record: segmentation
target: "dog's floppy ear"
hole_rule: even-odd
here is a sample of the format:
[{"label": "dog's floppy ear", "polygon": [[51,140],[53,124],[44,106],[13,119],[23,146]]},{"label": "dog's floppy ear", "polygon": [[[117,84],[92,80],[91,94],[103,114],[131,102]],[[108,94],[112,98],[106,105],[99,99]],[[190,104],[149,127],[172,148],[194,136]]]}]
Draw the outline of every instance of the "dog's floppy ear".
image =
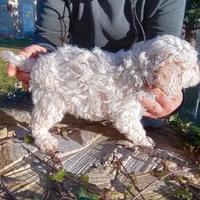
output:
[{"label": "dog's floppy ear", "polygon": [[183,70],[181,67],[180,63],[177,63],[172,60],[168,60],[170,61],[163,61],[159,66],[154,72],[154,77],[153,86],[159,88],[165,92],[165,94],[170,95],[168,96],[173,96],[182,90],[183,86],[182,79],[183,81]]}]

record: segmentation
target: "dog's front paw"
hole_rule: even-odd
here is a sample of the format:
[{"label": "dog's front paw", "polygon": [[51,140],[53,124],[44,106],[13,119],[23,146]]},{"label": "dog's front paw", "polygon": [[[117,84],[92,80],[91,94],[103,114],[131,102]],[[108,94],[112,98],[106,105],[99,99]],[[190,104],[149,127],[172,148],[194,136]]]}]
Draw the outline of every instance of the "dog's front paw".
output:
[{"label": "dog's front paw", "polygon": [[137,147],[137,145],[132,142],[128,140],[118,140],[116,143],[116,144],[125,147],[123,148],[133,149]]},{"label": "dog's front paw", "polygon": [[117,143],[116,144],[124,147],[130,149],[137,149],[138,145],[139,147],[143,147],[153,149],[155,147],[155,143],[150,137],[146,137],[146,138],[138,142],[138,141],[136,142],[135,140],[135,142],[127,140],[121,140],[117,141]]},{"label": "dog's front paw", "polygon": [[46,153],[55,152],[57,151],[59,144],[56,138],[51,136],[49,137],[47,137],[43,139],[37,139],[36,138],[35,143],[39,148],[40,150]]},{"label": "dog's front paw", "polygon": [[155,142],[153,141],[154,140],[149,137],[147,137],[141,141],[138,145],[142,147],[147,147],[151,148],[155,147]]}]

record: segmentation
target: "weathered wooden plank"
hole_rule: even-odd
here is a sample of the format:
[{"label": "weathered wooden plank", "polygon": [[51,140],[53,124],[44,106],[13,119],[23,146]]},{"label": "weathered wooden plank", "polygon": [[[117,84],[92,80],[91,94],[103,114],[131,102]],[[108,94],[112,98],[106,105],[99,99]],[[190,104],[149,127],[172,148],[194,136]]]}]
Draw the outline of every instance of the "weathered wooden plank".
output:
[{"label": "weathered wooden plank", "polygon": [[[146,149],[127,149],[119,145],[119,140],[123,140],[124,136],[119,134],[118,131],[108,124],[97,123],[93,123],[82,120],[78,120],[70,116],[66,116],[62,123],[57,125],[61,131],[62,137],[59,135],[55,136],[59,139],[59,155],[64,169],[72,173],[77,176],[82,175],[88,175],[90,183],[98,186],[94,189],[107,187],[110,188],[115,187],[116,191],[125,192],[126,185],[131,186],[130,179],[127,174],[135,174],[137,177],[137,185],[140,191],[157,178],[149,173],[149,172],[156,168],[164,160],[170,160],[182,166],[187,165],[188,158],[184,155],[183,146],[184,148],[184,140],[180,133],[176,132],[168,126],[164,126],[159,129],[147,129],[148,135],[154,139],[156,143],[156,149],[152,150]],[[45,194],[45,190],[47,186],[46,176],[48,165],[43,162],[45,155],[40,153],[35,146],[28,145],[17,139],[10,139],[1,142],[0,149],[0,173],[2,181],[0,191],[0,198],[3,199],[5,195],[5,189],[2,184],[18,199],[23,199],[23,197],[30,199],[35,195],[39,198],[43,198]],[[30,116],[29,111],[22,111],[26,113],[26,117],[23,113],[24,119],[20,114],[15,115],[15,111],[11,110],[5,112],[1,110],[4,114],[4,124],[6,124],[5,116],[9,120],[13,120],[14,123],[7,123],[7,128],[14,130],[17,136],[22,135],[27,133],[26,127],[28,124],[23,122],[29,122],[27,116]],[[149,188],[142,196],[146,199],[165,199],[169,192],[169,187],[168,189],[163,181]],[[64,183],[65,187],[69,189],[78,185],[80,188],[80,181],[75,177]],[[122,170],[117,174],[119,170],[116,166],[116,158],[121,160],[126,171]],[[19,122],[23,123],[24,129],[17,126]],[[41,159],[38,159],[29,153],[33,152]],[[56,199],[51,194],[51,199]],[[131,198],[128,194],[126,199]],[[135,194],[139,193],[134,189]]]}]

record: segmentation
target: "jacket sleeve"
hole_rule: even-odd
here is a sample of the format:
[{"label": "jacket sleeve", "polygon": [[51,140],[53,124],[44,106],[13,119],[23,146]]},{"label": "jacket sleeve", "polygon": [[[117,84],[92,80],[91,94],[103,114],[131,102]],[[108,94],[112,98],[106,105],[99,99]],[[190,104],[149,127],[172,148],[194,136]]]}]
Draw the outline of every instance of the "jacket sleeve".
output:
[{"label": "jacket sleeve", "polygon": [[[147,5],[145,10],[146,14],[144,15],[148,16],[145,20],[144,24],[145,28],[145,32],[148,39],[152,38],[158,35],[169,34],[175,35],[175,36],[179,37],[181,33],[182,28],[185,9],[186,0],[148,0],[150,1],[146,1]],[[156,4],[156,8],[152,5],[152,4]]]},{"label": "jacket sleeve", "polygon": [[54,49],[59,46],[62,46],[64,42],[65,43],[67,42],[69,33],[69,23],[70,23],[67,3],[64,2],[66,1],[60,0],[38,0],[37,3],[37,15],[36,28],[34,36],[33,41],[34,44],[38,44],[46,48],[50,51]]}]

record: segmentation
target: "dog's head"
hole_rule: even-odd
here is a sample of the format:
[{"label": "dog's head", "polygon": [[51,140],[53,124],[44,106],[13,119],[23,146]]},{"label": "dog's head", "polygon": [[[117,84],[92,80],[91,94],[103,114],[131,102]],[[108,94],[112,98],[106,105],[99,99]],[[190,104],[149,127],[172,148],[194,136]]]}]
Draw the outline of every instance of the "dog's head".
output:
[{"label": "dog's head", "polygon": [[200,68],[198,64],[197,52],[188,42],[177,37],[170,35],[162,35],[164,36],[159,36],[147,42],[147,48],[140,54],[139,58],[141,65],[145,64],[146,70],[150,72],[145,78],[150,86],[157,87],[161,89],[168,95],[172,96],[176,94],[183,88],[191,87],[197,85],[200,81]]}]

